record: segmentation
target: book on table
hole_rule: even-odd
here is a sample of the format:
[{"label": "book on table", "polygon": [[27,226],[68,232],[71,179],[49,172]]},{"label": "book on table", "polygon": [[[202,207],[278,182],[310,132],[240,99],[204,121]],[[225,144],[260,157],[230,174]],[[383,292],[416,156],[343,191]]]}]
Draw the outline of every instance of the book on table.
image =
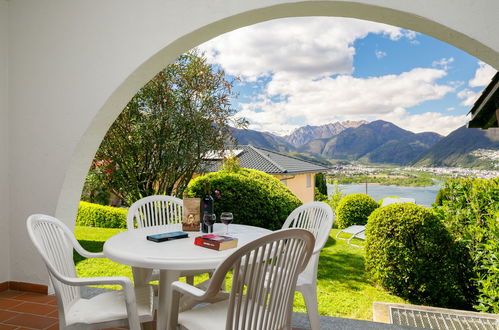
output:
[{"label": "book on table", "polygon": [[184,238],[188,238],[188,233],[180,231],[175,231],[177,232],[171,232],[158,234],[150,235],[146,236],[147,240],[156,242],[160,242],[178,239]]},{"label": "book on table", "polygon": [[207,234],[209,235],[204,235],[196,237],[194,243],[196,245],[216,250],[220,251],[229,249],[237,247],[238,239],[233,237],[211,234]]}]

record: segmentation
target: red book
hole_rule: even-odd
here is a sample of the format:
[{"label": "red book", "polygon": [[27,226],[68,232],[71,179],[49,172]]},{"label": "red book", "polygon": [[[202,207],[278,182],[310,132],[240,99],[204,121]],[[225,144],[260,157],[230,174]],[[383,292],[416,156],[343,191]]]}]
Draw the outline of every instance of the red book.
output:
[{"label": "red book", "polygon": [[194,243],[196,245],[216,250],[220,251],[228,249],[237,247],[238,239],[233,237],[210,234],[207,234],[209,235],[204,235],[196,237]]}]

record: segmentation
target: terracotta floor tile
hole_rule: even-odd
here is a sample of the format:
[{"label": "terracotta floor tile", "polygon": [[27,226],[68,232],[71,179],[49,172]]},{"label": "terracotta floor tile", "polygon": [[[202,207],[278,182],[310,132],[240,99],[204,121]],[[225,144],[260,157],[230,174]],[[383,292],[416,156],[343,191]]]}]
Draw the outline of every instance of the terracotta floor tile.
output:
[{"label": "terracotta floor tile", "polygon": [[22,301],[17,300],[0,298],[0,309],[5,309],[18,305],[22,303]]},{"label": "terracotta floor tile", "polygon": [[54,324],[58,321],[53,318],[49,318],[41,316],[29,314],[20,314],[4,322],[9,325],[14,325],[31,328],[38,329],[44,329]]},{"label": "terracotta floor tile", "polygon": [[57,308],[56,307],[55,311],[52,312],[44,316],[58,318],[59,316]]},{"label": "terracotta floor tile", "polygon": [[0,322],[4,322],[4,321],[9,319],[17,315],[18,313],[10,311],[4,310],[0,310]]},{"label": "terracotta floor tile", "polygon": [[19,312],[34,314],[39,315],[46,315],[57,310],[56,306],[44,304],[32,303],[28,302],[24,302],[19,305],[12,307],[8,308],[8,310]]},{"label": "terracotta floor tile", "polygon": [[27,293],[25,294],[20,296],[15,299],[31,302],[48,304],[56,301],[56,300],[55,296],[44,295],[40,294],[32,293]]},{"label": "terracotta floor tile", "polygon": [[20,296],[24,294],[23,292],[17,291],[8,290],[6,291],[0,292],[0,298],[4,298],[15,299],[15,298]]},{"label": "terracotta floor tile", "polygon": [[0,330],[7,330],[16,329],[19,327],[15,326],[3,324],[0,324]]},{"label": "terracotta floor tile", "polygon": [[45,329],[48,330],[59,330],[59,324],[58,322],[53,325]]}]

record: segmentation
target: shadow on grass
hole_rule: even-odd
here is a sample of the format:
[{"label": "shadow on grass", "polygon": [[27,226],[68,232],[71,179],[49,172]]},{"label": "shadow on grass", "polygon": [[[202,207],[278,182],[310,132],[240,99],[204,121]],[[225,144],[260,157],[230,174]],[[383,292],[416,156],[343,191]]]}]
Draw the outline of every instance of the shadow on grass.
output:
[{"label": "shadow on grass", "polygon": [[332,238],[334,237],[329,236],[328,239],[325,244],[324,248],[327,248],[333,246],[337,244],[336,239]]},{"label": "shadow on grass", "polygon": [[[102,252],[103,250],[104,241],[96,241],[82,240],[78,240],[78,241],[84,249],[90,252]],[[73,259],[75,263],[75,265],[82,261],[88,259],[78,254],[74,249],[73,251]]]},{"label": "shadow on grass", "polygon": [[[360,290],[360,286],[365,285],[368,280],[365,270],[365,262],[364,257],[354,252],[336,251],[332,251],[329,253],[322,253],[320,257],[317,279],[322,280],[332,283],[336,282],[348,287],[353,290]],[[334,239],[330,237],[325,247],[335,245],[336,243]]]}]

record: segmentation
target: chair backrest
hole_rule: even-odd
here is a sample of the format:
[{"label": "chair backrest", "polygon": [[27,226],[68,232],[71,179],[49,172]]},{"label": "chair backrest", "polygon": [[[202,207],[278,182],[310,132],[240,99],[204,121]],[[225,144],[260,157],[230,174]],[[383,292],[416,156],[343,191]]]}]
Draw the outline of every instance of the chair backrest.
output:
[{"label": "chair backrest", "polygon": [[139,228],[164,225],[179,224],[182,222],[183,202],[181,199],[175,197],[163,195],[156,195],[150,196],[141,199],[132,204],[129,209],[127,215],[127,226],[128,230]]},{"label": "chair backrest", "polygon": [[317,271],[320,255],[320,251],[324,246],[328,238],[333,225],[334,217],[334,213],[329,205],[323,202],[311,202],[300,206],[293,211],[288,217],[283,225],[283,228],[299,228],[308,230],[315,236],[315,243],[314,252],[306,268],[302,273],[301,277],[308,283],[314,285],[317,277]]},{"label": "chair backrest", "polygon": [[299,228],[308,230],[315,236],[315,245],[314,252],[321,249],[325,244],[328,238],[333,225],[334,214],[330,206],[323,202],[311,202],[302,205],[294,210],[288,217],[283,225],[282,229],[289,228]]},{"label": "chair backrest", "polygon": [[226,259],[214,272],[207,293],[216,294],[223,282],[228,271],[233,268],[232,288],[230,294],[226,325],[226,329],[281,329],[290,328],[294,294],[298,276],[305,268],[312,253],[315,241],[313,235],[308,231],[300,229],[288,229],[277,231],[256,240],[241,247]]},{"label": "chair backrest", "polygon": [[60,310],[62,305],[62,316],[65,315],[66,310],[70,307],[75,300],[80,299],[80,291],[78,287],[67,285],[61,282],[60,279],[66,277],[72,278],[77,277],[75,266],[73,259],[73,250],[76,240],[73,234],[66,225],[56,218],[47,215],[37,214],[33,214],[27,220],[27,227],[28,233],[34,245],[42,257],[49,272],[50,279],[54,287]]}]

